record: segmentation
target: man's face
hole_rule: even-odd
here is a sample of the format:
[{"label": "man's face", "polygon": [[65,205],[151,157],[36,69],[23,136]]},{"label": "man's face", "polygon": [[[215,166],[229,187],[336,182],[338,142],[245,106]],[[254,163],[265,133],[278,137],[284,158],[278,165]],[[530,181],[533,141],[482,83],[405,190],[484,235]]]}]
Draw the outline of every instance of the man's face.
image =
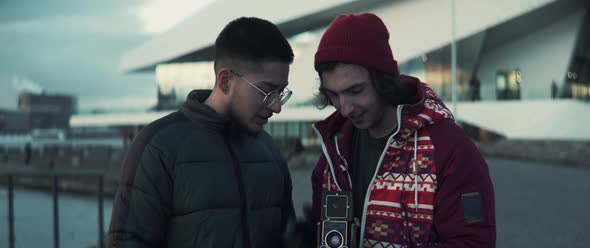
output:
[{"label": "man's face", "polygon": [[[277,99],[277,95],[283,91],[288,84],[289,64],[281,62],[264,62],[254,65],[240,66],[240,68],[232,69],[231,75],[232,87],[232,91],[229,112],[230,117],[248,131],[255,133],[260,132],[273,114],[281,112],[281,106],[280,99]],[[272,93],[267,96],[265,101],[265,93]],[[270,104],[273,100],[275,102]]]},{"label": "man's face", "polygon": [[386,103],[381,101],[371,81],[370,75],[367,69],[361,66],[350,64],[339,64],[331,71],[322,73],[321,78],[323,86],[331,102],[337,110],[339,110],[342,116],[350,120],[354,126],[360,129],[366,129],[377,126],[382,119]]}]

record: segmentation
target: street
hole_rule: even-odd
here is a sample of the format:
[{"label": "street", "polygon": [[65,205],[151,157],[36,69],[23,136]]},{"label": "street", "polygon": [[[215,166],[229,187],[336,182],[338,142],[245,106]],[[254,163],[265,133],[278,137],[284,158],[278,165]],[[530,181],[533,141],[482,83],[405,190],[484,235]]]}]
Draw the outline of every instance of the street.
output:
[{"label": "street", "polygon": [[[495,191],[496,207],[497,247],[587,247],[590,242],[590,213],[588,209],[590,202],[590,168],[574,168],[535,162],[496,159],[488,158],[487,162],[490,169]],[[312,168],[308,166],[292,169],[293,191],[294,203],[298,216],[301,216],[302,204],[311,202],[311,190],[310,175]]]}]

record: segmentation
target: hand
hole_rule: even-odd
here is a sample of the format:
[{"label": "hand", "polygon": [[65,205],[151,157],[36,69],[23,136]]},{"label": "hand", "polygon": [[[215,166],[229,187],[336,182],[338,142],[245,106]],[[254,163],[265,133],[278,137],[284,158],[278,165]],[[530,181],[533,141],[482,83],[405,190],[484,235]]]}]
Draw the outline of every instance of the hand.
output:
[{"label": "hand", "polygon": [[285,231],[283,235],[283,248],[312,248],[317,247],[316,242],[317,242],[316,227],[317,222],[313,216],[310,206],[304,206],[304,218],[300,220],[291,219],[288,223]]}]

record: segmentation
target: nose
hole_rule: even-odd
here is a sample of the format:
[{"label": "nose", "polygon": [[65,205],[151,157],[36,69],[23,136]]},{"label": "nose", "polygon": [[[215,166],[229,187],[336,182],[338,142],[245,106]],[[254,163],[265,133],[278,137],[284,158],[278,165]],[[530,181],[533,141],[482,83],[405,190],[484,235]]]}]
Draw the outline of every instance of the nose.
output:
[{"label": "nose", "polygon": [[276,100],[278,101],[275,101],[270,105],[268,107],[272,112],[277,113],[277,114],[281,112],[282,108],[281,103],[280,105],[280,101]]},{"label": "nose", "polygon": [[346,118],[349,118],[354,109],[352,103],[351,105],[349,101],[347,101],[345,97],[340,97],[338,105],[338,108],[341,113],[342,116]]}]

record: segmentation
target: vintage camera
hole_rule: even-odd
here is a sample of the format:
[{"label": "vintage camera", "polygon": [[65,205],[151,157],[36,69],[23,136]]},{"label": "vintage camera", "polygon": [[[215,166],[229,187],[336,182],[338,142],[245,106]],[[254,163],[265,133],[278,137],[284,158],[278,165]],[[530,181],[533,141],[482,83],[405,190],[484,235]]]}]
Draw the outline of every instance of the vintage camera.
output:
[{"label": "vintage camera", "polygon": [[321,216],[320,221],[318,224],[318,243],[320,248],[350,248],[355,247],[356,226],[353,221],[352,196],[352,192],[333,192],[326,191],[322,192],[321,205]]}]

